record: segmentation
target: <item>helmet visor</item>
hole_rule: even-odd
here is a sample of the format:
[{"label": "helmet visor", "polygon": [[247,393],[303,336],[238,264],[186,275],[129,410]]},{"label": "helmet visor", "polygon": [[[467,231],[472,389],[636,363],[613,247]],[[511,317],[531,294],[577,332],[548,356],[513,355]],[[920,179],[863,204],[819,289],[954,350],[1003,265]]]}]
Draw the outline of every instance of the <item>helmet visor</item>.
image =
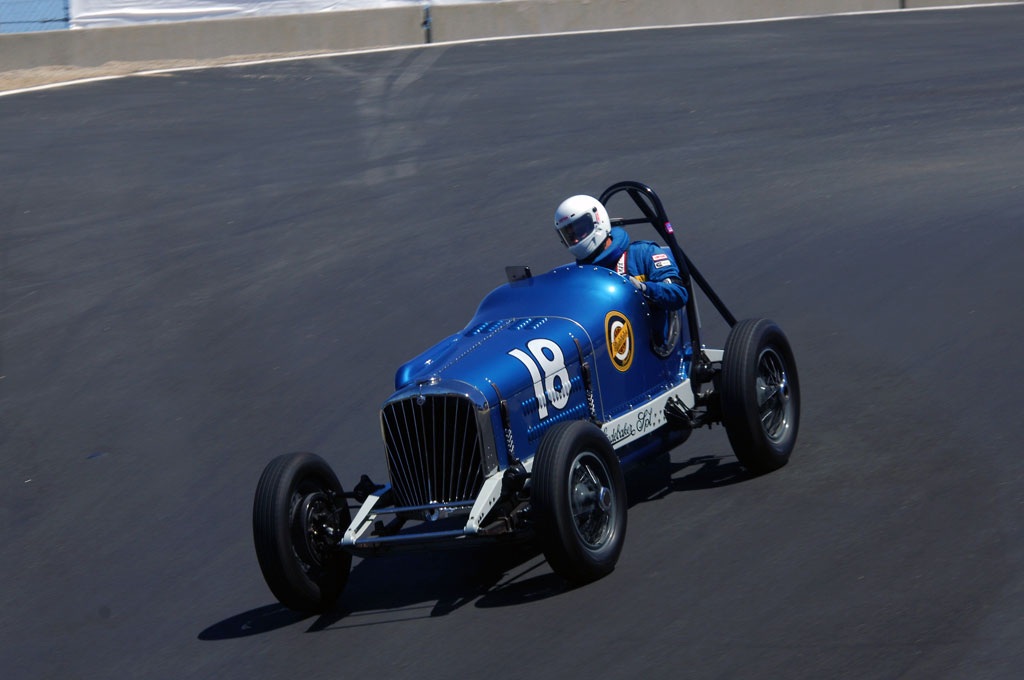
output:
[{"label": "helmet visor", "polygon": [[562,241],[566,247],[570,247],[578,243],[592,233],[595,227],[595,223],[594,216],[588,212],[579,216],[558,229]]}]

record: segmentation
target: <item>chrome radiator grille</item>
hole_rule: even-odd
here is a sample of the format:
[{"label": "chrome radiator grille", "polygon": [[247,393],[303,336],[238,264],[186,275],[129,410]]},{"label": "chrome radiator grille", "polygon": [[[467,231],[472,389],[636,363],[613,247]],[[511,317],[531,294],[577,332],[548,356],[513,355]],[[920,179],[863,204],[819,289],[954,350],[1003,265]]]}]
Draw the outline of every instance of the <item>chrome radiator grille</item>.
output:
[{"label": "chrome radiator grille", "polygon": [[429,395],[400,400],[385,405],[381,415],[383,436],[386,448],[388,469],[397,505],[405,507],[469,500],[474,499],[482,486],[484,478],[481,437],[474,404],[466,398],[448,395]]}]

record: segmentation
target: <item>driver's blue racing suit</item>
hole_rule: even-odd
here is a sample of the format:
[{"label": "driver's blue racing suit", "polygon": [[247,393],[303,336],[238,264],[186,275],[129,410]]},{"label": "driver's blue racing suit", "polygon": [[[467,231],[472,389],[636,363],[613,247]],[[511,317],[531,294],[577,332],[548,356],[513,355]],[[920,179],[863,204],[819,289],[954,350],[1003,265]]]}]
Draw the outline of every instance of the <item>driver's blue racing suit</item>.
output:
[{"label": "driver's blue racing suit", "polygon": [[623,228],[613,227],[611,233],[612,243],[593,259],[584,262],[615,270],[623,276],[634,277],[645,284],[644,296],[656,307],[669,311],[682,308],[688,300],[687,290],[682,286],[678,268],[669,249],[648,241],[631,242],[628,234]]}]

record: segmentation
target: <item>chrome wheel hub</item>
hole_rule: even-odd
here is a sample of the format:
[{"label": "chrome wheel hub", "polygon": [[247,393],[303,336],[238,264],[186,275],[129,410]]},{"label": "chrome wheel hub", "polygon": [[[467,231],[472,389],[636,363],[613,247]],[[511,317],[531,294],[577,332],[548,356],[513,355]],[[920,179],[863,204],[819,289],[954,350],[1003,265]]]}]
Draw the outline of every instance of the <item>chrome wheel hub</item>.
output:
[{"label": "chrome wheel hub", "polygon": [[593,549],[601,548],[608,540],[614,528],[613,524],[615,501],[610,485],[610,475],[602,460],[594,454],[585,452],[578,455],[572,464],[569,476],[569,496],[574,525],[577,534],[586,546]]},{"label": "chrome wheel hub", "polygon": [[794,415],[791,389],[787,378],[785,364],[777,351],[770,347],[763,350],[758,359],[756,390],[760,421],[765,434],[772,443],[779,443],[788,435]]}]

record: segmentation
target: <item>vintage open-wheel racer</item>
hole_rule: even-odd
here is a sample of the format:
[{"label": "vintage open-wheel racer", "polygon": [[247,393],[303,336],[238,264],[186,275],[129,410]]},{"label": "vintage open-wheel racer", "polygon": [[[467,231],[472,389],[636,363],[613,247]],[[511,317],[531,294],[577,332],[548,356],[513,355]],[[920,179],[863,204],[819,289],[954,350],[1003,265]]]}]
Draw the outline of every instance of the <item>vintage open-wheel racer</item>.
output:
[{"label": "vintage open-wheel racer", "polygon": [[[524,267],[508,267],[508,282],[487,295],[466,327],[397,369],[394,394],[383,404],[380,418],[389,482],[377,485],[364,475],[351,492],[344,491],[331,467],[317,455],[298,452],[277,457],[265,467],[255,493],[253,524],[256,553],[268,586],[282,604],[300,611],[319,612],[331,609],[346,584],[353,555],[370,556],[393,549],[516,537],[535,538],[553,570],[575,584],[606,576],[617,563],[626,532],[627,504],[622,465],[679,446],[694,428],[721,422],[739,462],[755,475],[785,466],[794,447],[799,423],[800,397],[795,360],[785,334],[769,319],[736,320],[681,249],[659,198],[651,188],[638,182],[620,182],[606,189],[598,200],[605,206],[620,193],[631,199],[640,216],[610,220],[615,227],[650,223],[673,254],[690,299],[684,311],[671,313],[666,323],[654,324],[655,311],[626,277],[603,267],[569,264],[535,277]],[[723,350],[708,349],[702,343],[695,284],[731,327]]]}]

